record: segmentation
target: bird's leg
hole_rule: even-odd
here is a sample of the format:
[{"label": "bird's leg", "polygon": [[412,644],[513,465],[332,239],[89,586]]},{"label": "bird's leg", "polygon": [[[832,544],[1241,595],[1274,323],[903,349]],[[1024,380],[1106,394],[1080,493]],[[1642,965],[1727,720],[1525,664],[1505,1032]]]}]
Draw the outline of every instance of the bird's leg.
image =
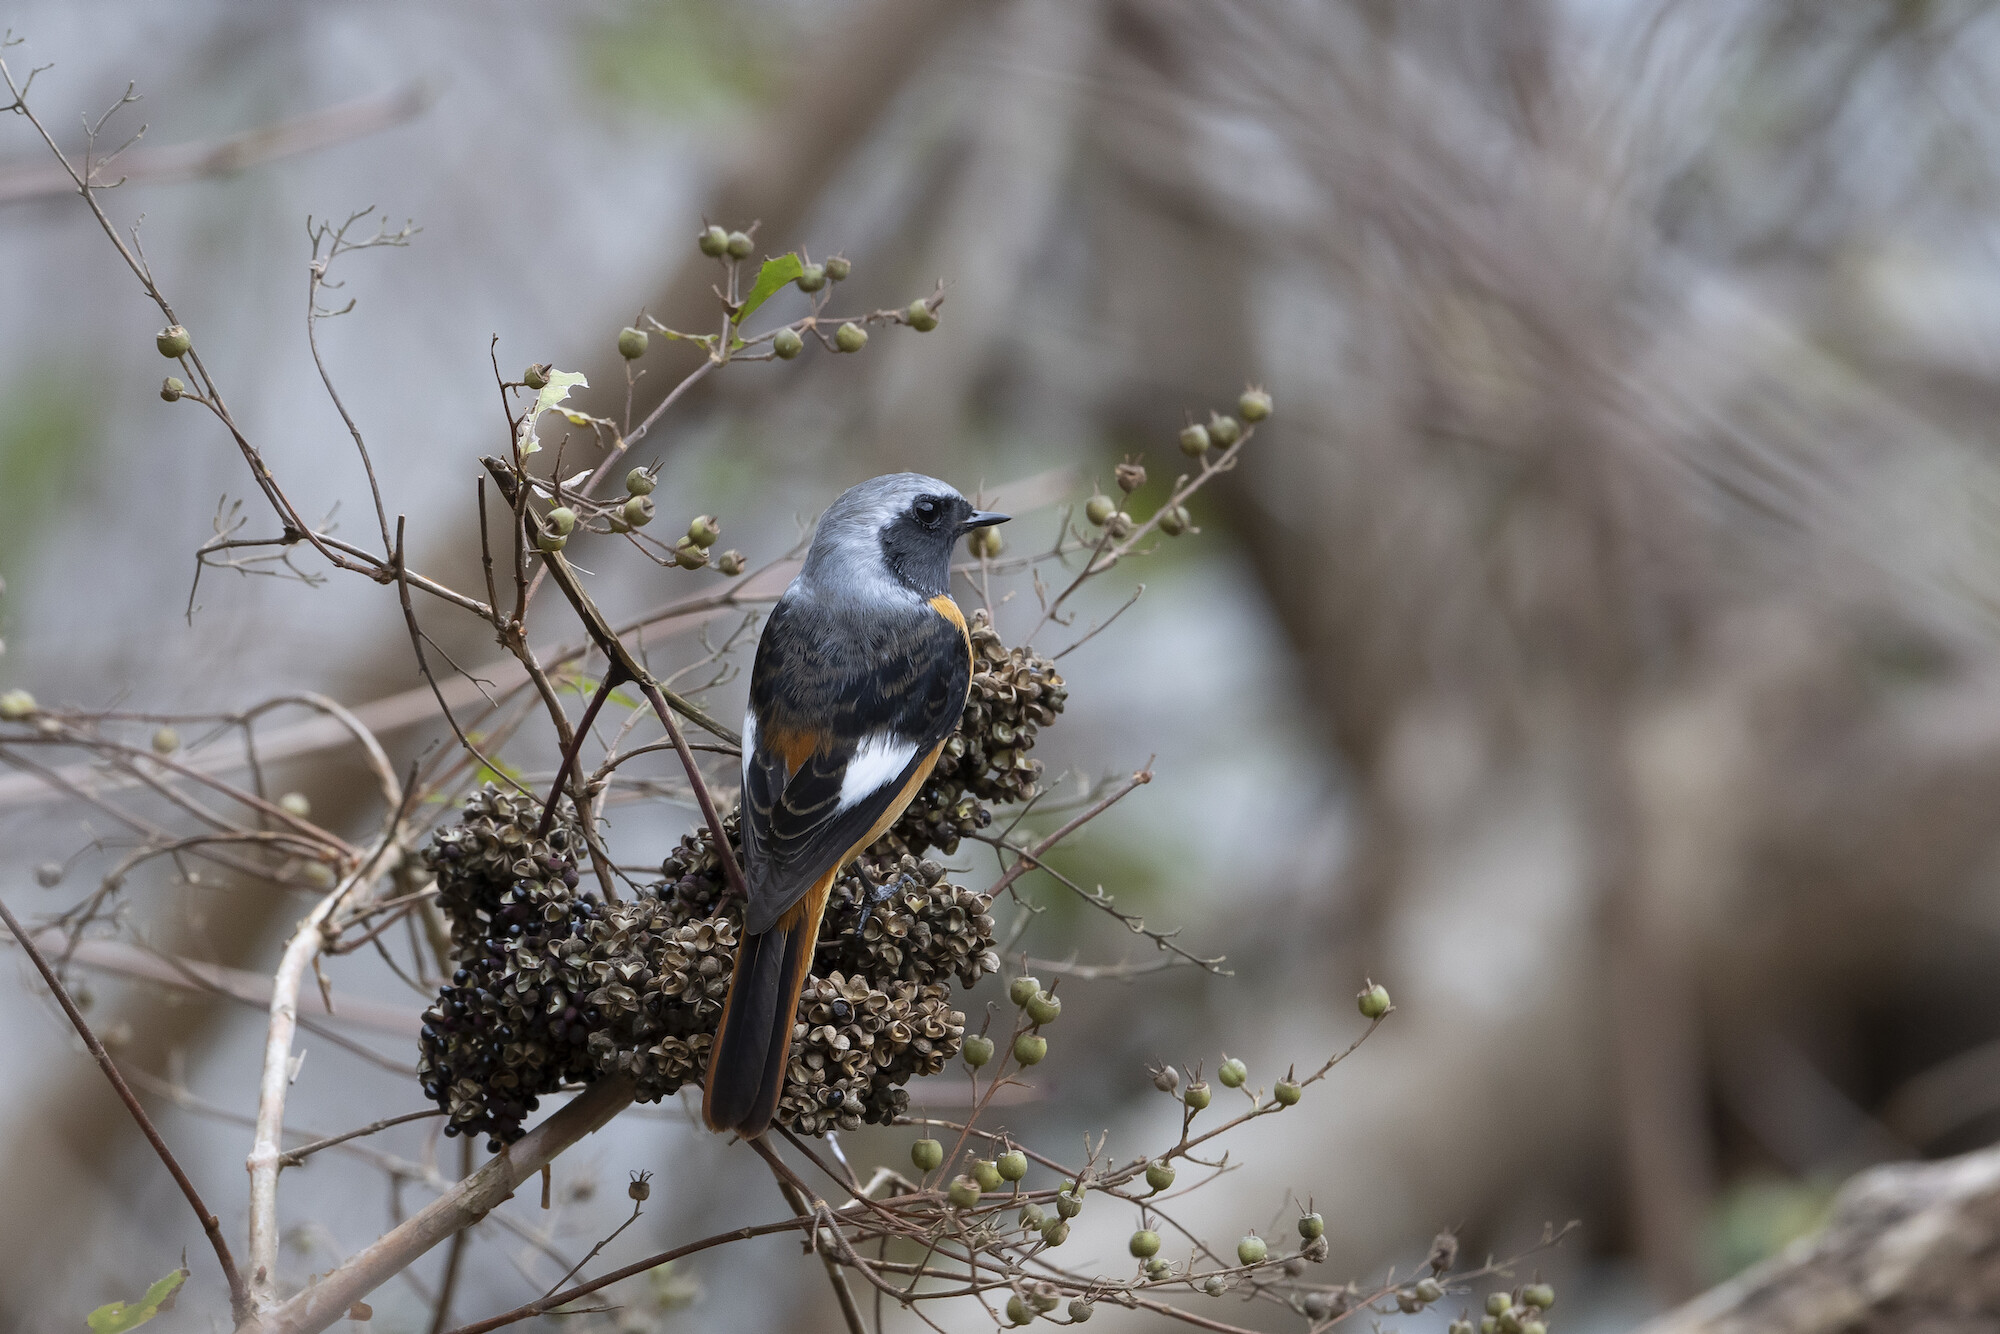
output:
[{"label": "bird's leg", "polygon": [[906,873],[899,874],[895,883],[885,885],[877,881],[868,866],[865,858],[857,858],[853,866],[865,886],[862,898],[862,911],[852,933],[859,938],[878,904],[890,897],[908,877]]}]

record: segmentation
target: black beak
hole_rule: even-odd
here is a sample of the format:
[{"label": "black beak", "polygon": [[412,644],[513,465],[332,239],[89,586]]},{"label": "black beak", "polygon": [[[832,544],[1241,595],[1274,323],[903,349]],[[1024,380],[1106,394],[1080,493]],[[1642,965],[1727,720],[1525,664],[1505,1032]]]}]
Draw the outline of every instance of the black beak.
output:
[{"label": "black beak", "polygon": [[959,526],[961,534],[976,529],[996,525],[1010,521],[1011,515],[997,512],[974,511]]}]

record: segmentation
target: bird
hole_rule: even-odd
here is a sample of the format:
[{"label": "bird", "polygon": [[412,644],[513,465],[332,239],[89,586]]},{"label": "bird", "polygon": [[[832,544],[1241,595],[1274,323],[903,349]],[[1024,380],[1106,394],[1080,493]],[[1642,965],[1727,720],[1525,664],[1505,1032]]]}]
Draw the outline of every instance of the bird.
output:
[{"label": "bird", "polygon": [[748,898],[733,972],[704,1078],[703,1116],[710,1129],[754,1139],[770,1127],[784,1088],[798,1000],[810,968],[829,894],[842,869],[893,825],[928,778],[962,715],[970,686],[973,653],[965,617],[949,593],[951,556],[958,538],[1011,516],[977,509],[950,485],[930,476],[901,472],[874,478],[845,490],[822,515],[800,571],[771,610],[756,650],[742,735],[740,831]]}]

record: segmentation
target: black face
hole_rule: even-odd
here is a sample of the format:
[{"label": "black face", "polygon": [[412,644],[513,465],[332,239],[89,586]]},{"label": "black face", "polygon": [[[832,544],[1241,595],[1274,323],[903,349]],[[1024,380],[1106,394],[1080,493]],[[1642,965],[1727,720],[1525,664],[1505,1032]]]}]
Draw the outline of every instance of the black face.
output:
[{"label": "black face", "polygon": [[1006,521],[1008,515],[977,511],[960,496],[922,494],[913,499],[908,508],[884,527],[881,539],[885,560],[892,573],[903,583],[929,598],[949,591],[951,553],[956,540],[972,529]]}]

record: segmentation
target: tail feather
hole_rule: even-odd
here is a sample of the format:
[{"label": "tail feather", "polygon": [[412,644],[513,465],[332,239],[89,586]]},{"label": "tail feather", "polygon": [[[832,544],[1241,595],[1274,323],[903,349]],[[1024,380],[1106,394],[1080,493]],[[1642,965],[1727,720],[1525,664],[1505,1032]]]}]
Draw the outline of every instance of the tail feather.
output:
[{"label": "tail feather", "polygon": [[745,935],[739,944],[730,989],[711,1050],[704,1089],[703,1118],[713,1131],[734,1131],[748,1139],[763,1134],[773,1121],[785,1081],[797,1006],[818,937],[823,895],[808,895],[806,910],[767,932]]}]

